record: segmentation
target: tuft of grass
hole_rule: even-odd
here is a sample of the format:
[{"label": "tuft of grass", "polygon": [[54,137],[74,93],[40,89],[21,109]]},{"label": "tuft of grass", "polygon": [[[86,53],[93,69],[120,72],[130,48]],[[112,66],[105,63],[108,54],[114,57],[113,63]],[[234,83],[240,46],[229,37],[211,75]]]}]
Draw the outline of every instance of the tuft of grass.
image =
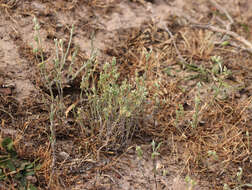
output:
[{"label": "tuft of grass", "polygon": [[[155,189],[157,189],[157,169],[158,171],[157,157],[161,154],[157,151],[159,151],[160,147],[162,144],[162,142],[161,142],[156,145],[156,142],[153,140],[152,139],[151,146],[152,149],[151,158],[153,166],[152,170],[155,183]],[[136,150],[137,156],[140,162],[141,159],[143,159],[143,149],[142,151],[141,146],[136,146]],[[163,170],[163,176],[166,176],[167,171],[165,170]],[[144,173],[146,172],[142,171],[143,178],[144,177],[145,177]],[[142,170],[142,167],[139,168]]]},{"label": "tuft of grass", "polygon": [[[50,180],[48,186],[49,188],[51,184],[54,174],[54,168],[56,160],[55,149],[56,143],[55,124],[58,118],[62,118],[64,119],[66,107],[64,103],[63,90],[63,86],[76,78],[76,73],[79,73],[82,68],[74,74],[72,68],[76,57],[77,51],[73,53],[70,65],[68,65],[67,74],[66,78],[64,75],[66,64],[66,60],[69,55],[69,52],[72,41],[72,38],[74,30],[74,26],[73,25],[70,34],[70,39],[68,43],[66,51],[64,49],[64,44],[62,40],[54,39],[55,47],[55,56],[53,62],[53,67],[51,71],[48,71],[45,58],[44,57],[43,47],[42,40],[40,36],[40,26],[35,16],[33,20],[35,33],[34,39],[36,43],[36,47],[34,48],[34,52],[36,56],[37,61],[39,62],[38,66],[40,70],[41,77],[43,80],[44,86],[49,90],[50,94],[50,112],[49,116],[50,124],[50,131],[51,133],[49,139],[51,144],[52,154],[52,158]],[[52,90],[56,87],[57,93]]]},{"label": "tuft of grass", "polygon": [[198,185],[197,184],[197,182],[191,178],[191,177],[187,175],[185,179],[185,180],[187,184],[187,189],[189,190],[193,190],[194,186]]},{"label": "tuft of grass", "polygon": [[[200,104],[201,102],[199,93],[196,93],[195,98],[195,105],[194,112],[191,124],[191,127],[194,129],[196,129],[198,125],[199,119],[200,108]],[[201,85],[199,82],[197,85],[198,91],[201,87]]]},{"label": "tuft of grass", "polygon": [[242,181],[243,174],[243,170],[240,166],[239,169],[239,170],[236,174],[236,184],[238,184],[235,188],[231,189],[227,184],[224,184],[223,189],[226,190],[241,190],[245,187],[251,188],[252,186],[252,184],[243,184]]}]

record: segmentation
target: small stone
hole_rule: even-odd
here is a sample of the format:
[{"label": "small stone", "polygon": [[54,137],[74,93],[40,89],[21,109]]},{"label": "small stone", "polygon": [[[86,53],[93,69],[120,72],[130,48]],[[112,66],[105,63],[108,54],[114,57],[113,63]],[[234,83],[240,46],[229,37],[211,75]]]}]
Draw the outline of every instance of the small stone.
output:
[{"label": "small stone", "polygon": [[68,159],[70,155],[67,153],[63,151],[59,153],[60,158],[63,160],[64,160]]},{"label": "small stone", "polygon": [[37,178],[34,176],[27,176],[26,179],[33,184],[37,182]]}]

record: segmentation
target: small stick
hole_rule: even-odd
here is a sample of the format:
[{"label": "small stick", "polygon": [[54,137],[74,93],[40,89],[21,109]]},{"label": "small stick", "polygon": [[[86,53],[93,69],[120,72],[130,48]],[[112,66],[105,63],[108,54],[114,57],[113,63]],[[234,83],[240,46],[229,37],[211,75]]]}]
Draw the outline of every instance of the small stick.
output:
[{"label": "small stick", "polygon": [[164,28],[168,34],[169,34],[171,39],[172,39],[172,42],[177,54],[179,59],[183,64],[187,62],[185,61],[177,47],[176,42],[175,42],[173,34],[171,32],[165,24],[163,24]]},{"label": "small stick", "polygon": [[248,52],[252,53],[252,44],[247,40],[243,37],[232,31],[226,30],[225,29],[221,29],[217,27],[209,25],[194,24],[191,26],[204,29],[208,29],[213,31],[218,32],[229,35],[229,36],[233,37],[237,40],[241,42],[247,46],[247,48],[245,48]]},{"label": "small stick", "polygon": [[209,0],[219,11],[223,12],[228,19],[229,21],[229,23],[226,27],[227,30],[231,30],[231,27],[234,22],[232,18],[228,12],[214,0]]},{"label": "small stick", "polygon": [[[211,4],[212,3],[220,12],[223,12],[229,21],[229,22],[227,25],[226,22],[224,22],[221,18],[217,17],[217,21],[218,20],[224,25],[226,25],[226,30],[231,31],[231,26],[233,25],[234,21],[228,12],[214,0],[209,0]],[[220,44],[224,42],[227,37],[227,34],[225,34],[222,38],[221,42],[220,43]]]},{"label": "small stick", "polygon": [[234,38],[242,43],[247,46],[247,48],[241,47],[239,48],[241,49],[250,52],[248,53],[252,53],[252,44],[247,40],[243,37],[232,31],[227,30],[218,28],[214,26],[201,24],[197,23],[197,21],[189,16],[190,15],[184,14],[184,18],[188,20],[190,24],[188,25],[191,27],[195,27],[205,29],[211,30],[215,32],[219,32],[225,34],[226,34]]},{"label": "small stick", "polygon": [[0,107],[0,111],[1,111],[7,114],[14,120],[14,117],[11,115],[13,114],[11,114],[5,110],[1,108]]}]

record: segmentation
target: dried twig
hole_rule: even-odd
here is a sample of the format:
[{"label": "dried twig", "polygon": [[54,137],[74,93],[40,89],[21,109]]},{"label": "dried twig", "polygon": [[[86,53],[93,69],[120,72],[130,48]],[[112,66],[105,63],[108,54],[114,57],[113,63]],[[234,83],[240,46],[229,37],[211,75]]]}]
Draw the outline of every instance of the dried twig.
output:
[{"label": "dried twig", "polygon": [[11,114],[5,110],[1,108],[0,107],[0,111],[1,111],[7,114],[14,120],[14,117],[11,115],[13,114]]},{"label": "dried twig", "polygon": [[198,23],[195,19],[186,14],[183,14],[183,16],[188,22],[189,20],[189,26],[191,27],[195,27],[205,29],[212,30],[212,31],[221,33],[226,34],[234,38],[244,44],[247,47],[241,47],[237,45],[234,45],[239,48],[250,53],[252,53],[252,44],[247,40],[243,37],[232,31],[227,30],[216,27],[211,25],[207,25]]},{"label": "dried twig", "polygon": [[[226,30],[231,31],[231,27],[234,22],[234,21],[226,9],[225,9],[221,6],[214,0],[209,0],[211,4],[212,4],[221,12],[223,12],[229,21],[229,23],[228,24],[219,17],[216,18],[219,22],[225,26],[226,26]],[[226,33],[222,38],[220,42],[216,42],[213,44],[221,44],[226,41],[228,35]],[[245,48],[241,47],[235,43],[233,42],[229,42],[229,45],[231,45],[235,47],[243,50],[247,48]]]},{"label": "dried twig", "polygon": [[[232,31],[231,30],[231,26],[234,22],[232,18],[227,11],[218,4],[213,0],[209,0],[216,8],[225,14],[225,15],[228,19],[230,23],[226,26],[226,29],[222,29],[208,24],[202,24],[197,21],[197,20],[186,14],[181,12],[180,15],[181,17],[181,15],[189,22],[188,26],[191,27],[195,27],[210,30],[224,34],[230,36],[234,38],[245,45],[245,47],[237,45],[237,44],[231,42],[229,43],[230,45],[238,48],[244,51],[246,51],[250,53],[252,53],[252,46],[251,42],[250,42],[243,37]],[[168,31],[166,26],[165,29],[170,35],[169,29]],[[177,52],[178,52],[176,46],[174,46]],[[218,43],[214,43],[217,44],[221,44],[222,42]],[[224,24],[223,21],[222,23]]]},{"label": "dried twig", "polygon": [[176,42],[172,33],[164,23],[163,26],[165,30],[170,36],[170,37],[172,40],[172,42],[178,56],[179,61],[183,63],[184,65],[186,62],[184,58],[183,58],[180,52],[177,47]]},{"label": "dried twig", "polygon": [[246,48],[240,48],[243,49],[251,53],[252,53],[252,44],[247,40],[243,37],[232,31],[227,30],[218,28],[218,27],[213,26],[209,25],[205,25],[197,24],[193,23],[195,24],[192,24],[192,27],[195,27],[204,29],[208,29],[213,31],[218,32],[229,35],[229,36],[234,37],[234,38],[242,43],[248,47]]},{"label": "dried twig", "polygon": [[50,139],[51,143],[51,149],[52,153],[51,151],[52,159],[51,168],[51,172],[49,181],[48,188],[50,188],[52,184],[52,182],[55,172],[56,155],[56,150],[55,146],[56,142],[55,130],[55,126],[54,119],[55,109],[52,103],[51,107],[50,118],[50,127],[51,135]]},{"label": "dried twig", "polygon": [[210,2],[211,3],[220,11],[224,13],[227,18],[228,18],[229,22],[226,27],[227,30],[231,30],[231,27],[234,22],[232,18],[228,12],[214,0],[209,0]]}]

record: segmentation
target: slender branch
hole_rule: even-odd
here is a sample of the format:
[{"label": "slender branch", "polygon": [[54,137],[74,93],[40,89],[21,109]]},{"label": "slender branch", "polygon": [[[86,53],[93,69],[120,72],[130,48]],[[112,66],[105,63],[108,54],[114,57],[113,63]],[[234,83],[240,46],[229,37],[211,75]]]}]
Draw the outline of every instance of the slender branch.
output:
[{"label": "slender branch", "polygon": [[219,11],[223,12],[228,19],[229,21],[229,23],[226,27],[227,30],[231,30],[231,27],[234,22],[232,18],[228,12],[214,0],[209,0],[211,4],[212,3]]},{"label": "slender branch", "polygon": [[5,110],[1,108],[0,107],[0,111],[1,111],[7,114],[14,120],[14,118],[10,113]]},{"label": "slender branch", "polygon": [[192,27],[202,28],[203,29],[207,29],[211,30],[215,32],[219,32],[225,34],[226,34],[234,38],[242,43],[248,47],[246,48],[245,48],[248,52],[252,53],[252,44],[247,40],[243,37],[232,31],[227,30],[218,28],[218,27],[213,26],[209,25],[193,24],[192,23]]},{"label": "slender branch", "polygon": [[183,58],[180,52],[177,47],[174,37],[172,33],[169,29],[164,23],[163,26],[165,30],[170,36],[170,37],[172,40],[172,42],[178,56],[180,62],[184,63],[182,64],[186,63],[185,59]]},{"label": "slender branch", "polygon": [[243,37],[232,31],[227,30],[216,27],[211,25],[207,25],[198,23],[195,19],[186,14],[183,14],[183,16],[188,22],[189,20],[189,26],[192,27],[200,28],[204,29],[213,30],[211,31],[222,33],[230,36],[234,38],[245,45],[247,47],[240,47],[240,49],[247,51],[250,53],[252,53],[252,46],[251,42],[250,42]]}]

